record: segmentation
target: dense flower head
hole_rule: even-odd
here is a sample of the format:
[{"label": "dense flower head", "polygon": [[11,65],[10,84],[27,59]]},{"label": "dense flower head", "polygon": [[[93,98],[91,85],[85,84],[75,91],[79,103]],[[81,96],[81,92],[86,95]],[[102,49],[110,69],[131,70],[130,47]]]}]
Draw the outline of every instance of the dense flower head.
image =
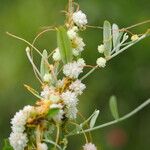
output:
[{"label": "dense flower head", "polygon": [[98,58],[96,63],[97,63],[98,66],[104,68],[106,66],[106,62],[107,62],[105,58],[101,57],[99,58]]},{"label": "dense flower head", "polygon": [[77,32],[74,31],[76,30],[71,29],[70,30],[69,29],[67,33],[68,35],[71,40],[72,40],[77,37]]},{"label": "dense flower head", "polygon": [[83,69],[85,65],[85,63],[83,59],[79,59],[78,61],[75,61],[71,63],[66,64],[63,69],[63,73],[68,77],[73,78],[78,78],[79,75],[81,75],[79,74],[83,72]]},{"label": "dense flower head", "polygon": [[10,143],[14,150],[24,150],[25,146],[26,147],[28,140],[26,133],[16,132],[12,132],[10,135],[9,139]]},{"label": "dense flower head", "polygon": [[85,44],[83,41],[83,38],[82,38],[78,36],[75,38],[74,37],[73,43],[74,49],[78,51],[78,52],[82,52],[84,50]]},{"label": "dense flower head", "polygon": [[83,83],[82,84],[80,80],[76,80],[76,81],[72,83],[69,87],[70,89],[74,91],[77,95],[81,95],[83,92],[83,91],[86,87]]},{"label": "dense flower head", "polygon": [[33,107],[31,106],[25,106],[23,110],[21,110],[14,115],[16,116],[13,117],[11,121],[12,127],[13,132],[24,132],[25,128],[26,127],[24,127],[29,116],[31,111],[33,110]]},{"label": "dense flower head", "polygon": [[102,44],[98,46],[98,52],[100,53],[104,53],[105,49],[103,44]]},{"label": "dense flower head", "polygon": [[75,119],[76,118],[77,110],[76,106],[77,106],[78,101],[77,97],[75,93],[68,90],[69,91],[67,91],[63,93],[62,94],[61,96],[63,100],[65,105],[66,105],[67,111],[66,110],[67,116],[67,117],[71,119]]},{"label": "dense flower head", "polygon": [[76,12],[74,12],[73,16],[73,20],[76,25],[80,27],[82,27],[86,25],[88,23],[86,15],[80,10]]},{"label": "dense flower head", "polygon": [[11,126],[12,130],[12,134],[11,132],[9,139],[11,145],[14,149],[15,150],[24,150],[24,148],[25,148],[28,141],[26,133],[24,133],[25,129],[25,127],[27,120],[30,116],[30,114],[34,112],[34,107],[27,105],[29,106],[26,106],[22,109],[24,110],[21,110],[15,114],[15,115],[11,121],[12,127]]},{"label": "dense flower head", "polygon": [[83,150],[97,150],[96,146],[95,145],[91,143],[88,143],[83,146]]},{"label": "dense flower head", "polygon": [[68,90],[69,91],[67,91],[63,93],[62,94],[61,96],[65,104],[65,105],[70,106],[76,106],[78,101],[77,97],[75,93]]}]

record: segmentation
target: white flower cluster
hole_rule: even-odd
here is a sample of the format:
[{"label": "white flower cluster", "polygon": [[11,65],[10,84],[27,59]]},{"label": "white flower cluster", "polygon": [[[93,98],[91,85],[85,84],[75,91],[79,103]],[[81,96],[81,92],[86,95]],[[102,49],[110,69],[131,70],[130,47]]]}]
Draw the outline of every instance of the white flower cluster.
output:
[{"label": "white flower cluster", "polygon": [[101,57],[97,59],[97,65],[100,67],[104,68],[106,66],[106,62],[107,62],[105,58]]},{"label": "white flower cluster", "polygon": [[49,100],[50,100],[55,103],[59,101],[60,99],[60,97],[58,93],[56,91],[55,93],[55,88],[53,86],[49,87],[50,86],[45,86],[42,92],[41,91],[41,95],[44,99]]},{"label": "white flower cluster", "polygon": [[72,90],[77,94],[75,95],[80,95],[84,92],[83,91],[86,87],[83,83],[82,84],[80,80],[76,80],[76,81],[72,83],[72,84],[68,87]]},{"label": "white flower cluster", "polygon": [[83,41],[84,40],[80,37],[79,36],[77,32],[80,31],[77,29],[79,28],[75,26],[73,27],[70,29],[69,29],[67,33],[69,38],[70,38],[71,42],[72,42],[73,54],[75,56],[77,56],[84,50],[85,44]]},{"label": "white flower cluster", "polygon": [[80,10],[78,11],[73,13],[73,17],[72,18],[75,25],[76,25],[78,26],[74,26],[70,29],[69,29],[67,33],[72,43],[73,53],[73,55],[77,57],[77,55],[78,57],[83,50],[84,50],[85,44],[83,40],[84,39],[80,37],[77,32],[79,31],[78,27],[81,28],[82,28],[88,23],[86,15]]},{"label": "white flower cluster", "polygon": [[67,109],[66,112],[66,116],[70,119],[76,119],[77,113],[78,112],[77,108],[78,100],[77,96],[82,94],[84,89],[87,87],[82,83],[81,82],[80,80],[75,80],[77,81],[72,82],[70,86],[69,85],[69,89],[72,91],[67,90],[66,92],[62,93],[61,97],[64,102],[65,105]]},{"label": "white flower cluster", "polygon": [[10,135],[9,140],[11,145],[14,149],[15,150],[24,150],[25,146],[26,147],[28,140],[27,135],[25,132],[24,134],[26,122],[32,112],[33,112],[34,108],[31,106],[26,106],[22,109],[24,110],[21,110],[15,114],[14,118],[11,120],[12,128],[12,133]]},{"label": "white flower cluster", "polygon": [[77,95],[75,93],[68,91],[67,91],[63,93],[62,94],[61,96],[63,100],[65,105],[66,105],[67,109],[67,112],[66,116],[70,119],[76,119],[77,109],[76,107],[78,102]]},{"label": "white flower cluster", "polygon": [[80,10],[74,13],[73,14],[73,20],[76,25],[80,27],[83,27],[88,23],[86,15]]},{"label": "white flower cluster", "polygon": [[78,78],[78,76],[81,75],[79,74],[83,72],[83,69],[85,65],[86,65],[84,60],[82,59],[78,59],[78,60],[71,63],[66,64],[63,69],[63,73],[68,77],[73,78]]},{"label": "white flower cluster", "polygon": [[84,147],[83,145],[83,150],[97,150],[97,149],[95,145],[91,143],[87,143],[87,145],[86,143]]}]

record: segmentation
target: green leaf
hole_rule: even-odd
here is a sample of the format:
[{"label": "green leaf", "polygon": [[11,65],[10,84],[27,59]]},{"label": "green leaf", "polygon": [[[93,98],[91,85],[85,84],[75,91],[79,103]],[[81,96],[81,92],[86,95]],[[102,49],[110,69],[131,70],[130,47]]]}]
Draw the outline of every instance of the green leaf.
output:
[{"label": "green leaf", "polygon": [[119,51],[120,50],[121,42],[122,37],[124,32],[119,32],[119,35],[116,42],[116,47],[115,48],[116,50],[114,51]]},{"label": "green leaf", "polygon": [[48,54],[46,50],[44,50],[42,54],[43,56],[41,60],[41,64],[40,71],[42,79],[43,79],[45,74],[49,73],[49,68],[47,62],[46,64],[46,60],[48,63]]},{"label": "green leaf", "polygon": [[103,40],[105,51],[104,53],[106,57],[109,57],[111,53],[112,47],[112,36],[111,25],[108,21],[104,21],[103,32]]},{"label": "green leaf", "polygon": [[49,118],[51,118],[58,114],[59,110],[59,108],[52,108],[54,109],[50,109],[47,115],[48,115]]},{"label": "green leaf", "polygon": [[13,150],[13,149],[10,144],[8,139],[5,139],[4,141],[4,145],[2,149],[3,150]]},{"label": "green leaf", "polygon": [[61,58],[64,64],[66,64],[72,61],[73,54],[72,53],[71,42],[67,34],[67,32],[65,28],[63,27],[59,27],[57,31],[57,42],[60,52]]},{"label": "green leaf", "polygon": [[93,128],[99,115],[99,110],[96,110],[93,115],[90,122],[90,128]]},{"label": "green leaf", "polygon": [[113,24],[112,26],[112,30],[113,40],[113,46],[116,47],[118,43],[118,40],[117,40],[119,36],[119,28],[117,24]]},{"label": "green leaf", "polygon": [[122,43],[124,43],[129,37],[126,32],[123,36]]},{"label": "green leaf", "polygon": [[111,96],[109,102],[110,109],[113,117],[116,119],[120,118],[119,117],[117,103],[117,98],[115,96]]}]

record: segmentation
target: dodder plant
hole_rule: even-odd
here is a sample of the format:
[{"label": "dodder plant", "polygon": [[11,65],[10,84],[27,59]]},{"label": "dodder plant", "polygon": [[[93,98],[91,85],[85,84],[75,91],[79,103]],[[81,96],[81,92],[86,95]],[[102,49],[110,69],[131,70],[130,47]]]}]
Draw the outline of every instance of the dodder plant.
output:
[{"label": "dodder plant", "polygon": [[[29,60],[32,65],[35,74],[41,85],[41,91],[39,92],[27,85],[24,86],[38,99],[34,106],[27,105],[21,110],[15,114],[11,121],[12,131],[8,140],[6,140],[3,150],[41,150],[56,149],[63,150],[67,149],[68,141],[68,137],[78,134],[84,134],[87,143],[83,147],[84,150],[97,150],[96,146],[90,142],[86,134],[85,133],[117,123],[131,117],[150,103],[150,99],[128,114],[122,117],[119,117],[116,98],[113,95],[110,99],[110,109],[115,120],[101,125],[95,126],[95,123],[99,114],[99,110],[95,110],[93,114],[86,120],[80,123],[76,121],[78,112],[77,108],[79,101],[79,96],[82,94],[86,87],[82,82],[87,77],[95,70],[100,68],[100,69],[105,67],[108,61],[148,36],[148,31],[141,35],[135,35],[128,31],[130,27],[126,29],[119,29],[118,25],[116,24],[111,25],[108,21],[104,21],[103,27],[99,27],[87,25],[88,21],[86,15],[81,11],[76,3],[69,1],[68,9],[66,12],[66,20],[64,25],[56,27],[49,28],[37,35],[32,44],[25,40],[12,34],[8,33],[11,36],[25,42],[30,46],[26,48],[26,53]],[[82,53],[84,50],[85,44],[79,33],[89,27],[92,28],[99,28],[103,30],[103,43],[98,46],[99,57],[96,62],[96,66],[86,65],[86,63],[82,57]],[[41,53],[34,45],[37,39],[43,34],[49,31],[55,31],[57,35],[57,48],[50,53],[45,50]],[[40,71],[34,63],[32,50],[35,50],[41,57]],[[83,69],[88,66],[90,70],[87,74],[83,74]],[[142,24],[142,23],[135,25],[132,27]],[[146,21],[145,23],[150,22],[150,21]]]}]

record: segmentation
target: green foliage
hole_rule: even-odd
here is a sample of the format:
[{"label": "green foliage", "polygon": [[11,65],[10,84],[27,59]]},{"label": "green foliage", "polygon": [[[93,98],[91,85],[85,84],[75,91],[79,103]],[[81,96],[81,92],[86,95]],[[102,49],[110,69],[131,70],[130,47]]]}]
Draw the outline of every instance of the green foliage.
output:
[{"label": "green foliage", "polygon": [[48,115],[49,118],[51,118],[58,114],[59,110],[59,108],[54,108],[49,110],[47,115]]},{"label": "green foliage", "polygon": [[97,119],[99,115],[99,110],[96,110],[93,115],[90,122],[90,128],[93,128],[95,125]]},{"label": "green foliage", "polygon": [[119,117],[117,103],[117,98],[115,96],[111,96],[109,102],[109,104],[112,116],[116,119],[120,118]]},{"label": "green foliage", "polygon": [[67,34],[67,32],[65,28],[63,27],[59,27],[57,30],[57,43],[60,51],[61,57],[62,60],[64,64],[66,64],[72,61],[72,57],[73,57],[71,46],[71,42]]},{"label": "green foliage", "polygon": [[4,145],[2,149],[3,150],[13,150],[13,148],[11,147],[8,139],[5,139],[4,141]]},{"label": "green foliage", "polygon": [[106,57],[109,57],[112,49],[112,36],[111,25],[108,21],[104,21],[103,30],[103,39],[105,51],[104,53]]},{"label": "green foliage", "polygon": [[45,74],[49,73],[49,69],[47,63],[46,62],[48,59],[48,54],[46,50],[44,50],[42,56],[43,56],[41,60],[41,64],[40,71],[42,79],[43,79]]}]

